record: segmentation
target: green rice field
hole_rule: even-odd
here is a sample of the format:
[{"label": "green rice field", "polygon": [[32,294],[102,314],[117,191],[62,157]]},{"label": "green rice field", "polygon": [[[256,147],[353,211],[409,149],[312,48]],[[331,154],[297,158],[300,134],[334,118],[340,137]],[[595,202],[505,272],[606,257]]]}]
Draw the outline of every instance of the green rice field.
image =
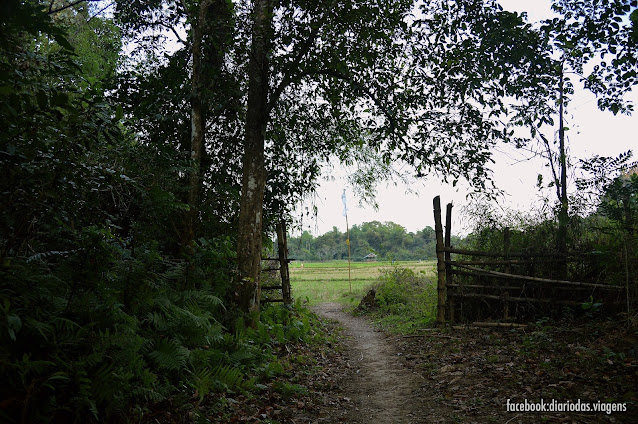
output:
[{"label": "green rice field", "polygon": [[296,299],[308,300],[310,303],[337,302],[349,304],[357,304],[369,289],[374,285],[382,270],[398,266],[431,275],[435,274],[436,261],[397,261],[393,264],[389,262],[352,262],[350,269],[350,281],[349,276],[348,260],[325,262],[290,262],[290,272],[292,291],[292,296]]}]

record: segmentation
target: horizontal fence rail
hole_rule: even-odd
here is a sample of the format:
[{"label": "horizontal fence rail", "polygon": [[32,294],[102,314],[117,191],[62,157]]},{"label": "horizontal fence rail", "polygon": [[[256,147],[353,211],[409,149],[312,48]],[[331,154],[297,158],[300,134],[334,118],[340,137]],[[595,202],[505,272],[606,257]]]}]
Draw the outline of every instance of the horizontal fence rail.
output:
[{"label": "horizontal fence rail", "polygon": [[523,258],[532,257],[554,257],[558,256],[554,253],[542,253],[520,252],[503,253],[497,252],[489,252],[455,248],[446,246],[442,246],[442,250],[446,252],[465,255],[469,256],[486,257],[502,257],[506,256],[513,257],[525,257]]},{"label": "horizontal fence rail", "polygon": [[491,276],[497,278],[505,278],[511,280],[518,280],[552,284],[570,286],[567,288],[572,289],[572,286],[597,288],[611,290],[620,290],[625,288],[620,286],[590,283],[568,281],[564,280],[557,280],[534,277],[507,273],[482,269],[477,267],[466,265],[457,265],[458,267],[470,270],[481,275]]},{"label": "horizontal fence rail", "polygon": [[[593,292],[606,298],[609,303],[617,305],[622,303],[618,300],[624,295],[625,287],[616,285],[548,278],[512,272],[512,268],[525,268],[529,274],[534,274],[535,264],[555,264],[559,266],[570,263],[578,263],[579,259],[589,257],[593,254],[569,253],[562,255],[552,252],[510,252],[510,232],[507,227],[503,232],[503,252],[488,252],[469,249],[459,249],[451,246],[451,223],[452,203],[446,206],[445,234],[442,219],[440,196],[433,199],[435,226],[437,262],[437,324],[444,324],[447,318],[454,323],[457,308],[462,311],[465,304],[471,301],[472,312],[479,316],[493,314],[495,309],[502,311],[498,319],[509,320],[520,318],[511,314],[510,302],[515,305],[515,311],[529,310],[531,305],[545,305],[543,310],[551,310],[557,305],[582,306],[587,302],[593,302]],[[460,255],[470,257],[469,259],[452,259],[452,255]],[[503,272],[484,267],[503,268]],[[456,277],[468,277],[469,282]]]}]

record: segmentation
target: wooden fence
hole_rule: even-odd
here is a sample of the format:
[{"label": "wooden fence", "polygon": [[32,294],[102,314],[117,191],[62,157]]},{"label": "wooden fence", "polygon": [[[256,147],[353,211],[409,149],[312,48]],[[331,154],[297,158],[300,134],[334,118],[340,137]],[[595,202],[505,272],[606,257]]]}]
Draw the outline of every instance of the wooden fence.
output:
[{"label": "wooden fence", "polygon": [[279,271],[281,284],[272,285],[272,284],[265,285],[260,287],[261,292],[265,291],[270,294],[274,291],[281,291],[281,297],[266,297],[260,300],[262,303],[275,302],[284,302],[286,305],[292,303],[290,278],[289,269],[289,264],[293,259],[288,258],[287,235],[286,223],[282,219],[276,226],[278,253],[277,258],[261,258],[265,261],[268,261],[269,265],[261,271],[270,272]]},{"label": "wooden fence", "polygon": [[[437,288],[438,294],[437,323],[455,322],[460,312],[462,320],[480,320],[485,318],[507,321],[527,319],[540,312],[544,314],[551,313],[565,306],[580,307],[584,305],[594,307],[594,300],[601,300],[606,305],[622,307],[626,287],[588,282],[582,282],[543,278],[534,275],[537,264],[543,264],[544,268],[554,265],[557,270],[563,268],[573,257],[561,257],[554,253],[514,252],[510,250],[510,231],[506,228],[503,233],[503,252],[487,252],[453,248],[451,244],[452,204],[447,204],[445,232],[442,223],[442,215],[440,197],[436,196],[433,201],[435,223],[437,262]],[[452,254],[462,258],[453,258]]]}]

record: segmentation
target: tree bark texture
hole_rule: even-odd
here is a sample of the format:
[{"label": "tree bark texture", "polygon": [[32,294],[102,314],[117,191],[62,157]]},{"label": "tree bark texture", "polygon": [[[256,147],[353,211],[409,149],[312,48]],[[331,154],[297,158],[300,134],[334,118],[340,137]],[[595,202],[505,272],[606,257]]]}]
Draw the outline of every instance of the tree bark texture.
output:
[{"label": "tree bark texture", "polygon": [[263,203],[266,177],[264,155],[264,143],[268,114],[267,109],[269,89],[269,76],[267,55],[270,49],[273,5],[271,0],[255,0],[253,12],[253,26],[251,54],[248,72],[249,78],[244,147],[242,185],[237,246],[238,278],[235,295],[238,309],[247,314],[259,311],[259,287],[262,243]]},{"label": "tree bark texture", "polygon": [[191,89],[191,127],[190,148],[191,170],[189,179],[188,204],[190,208],[187,215],[186,229],[183,242],[186,247],[191,245],[195,236],[195,228],[198,216],[201,185],[201,162],[203,154],[205,129],[205,120],[202,102],[202,43],[206,21],[207,11],[211,0],[204,0],[199,4],[198,16],[193,20],[192,29],[192,66]]}]

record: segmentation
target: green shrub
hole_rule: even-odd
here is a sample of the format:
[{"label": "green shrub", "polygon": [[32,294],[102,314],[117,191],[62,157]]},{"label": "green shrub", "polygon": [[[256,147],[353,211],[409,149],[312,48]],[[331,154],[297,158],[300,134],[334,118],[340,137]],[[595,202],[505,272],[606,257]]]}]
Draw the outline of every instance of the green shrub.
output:
[{"label": "green shrub", "polygon": [[414,289],[420,285],[421,283],[414,271],[408,268],[395,267],[390,270],[383,270],[378,282],[377,293],[377,297],[380,307],[387,307],[398,304],[406,304],[414,293]]},{"label": "green shrub", "polygon": [[436,297],[436,284],[424,275],[420,275],[409,269],[398,266],[388,270],[383,270],[375,286],[377,301],[380,309],[374,314],[381,324],[392,330],[403,332],[413,332],[422,327],[429,325],[435,319]]}]

